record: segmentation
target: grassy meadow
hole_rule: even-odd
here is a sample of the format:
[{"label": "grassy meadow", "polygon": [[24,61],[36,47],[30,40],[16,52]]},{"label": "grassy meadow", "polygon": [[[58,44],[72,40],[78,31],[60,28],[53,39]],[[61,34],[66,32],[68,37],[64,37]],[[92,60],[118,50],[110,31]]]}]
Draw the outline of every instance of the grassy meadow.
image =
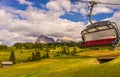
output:
[{"label": "grassy meadow", "polygon": [[120,77],[119,71],[120,69],[120,58],[118,58],[112,61],[107,63],[99,64],[99,62],[94,58],[86,58],[82,57],[84,58],[76,57],[65,57],[63,58],[57,58],[45,59],[40,61],[24,63],[20,64],[12,65],[14,66],[4,68],[0,68],[0,77]]},{"label": "grassy meadow", "polygon": [[[74,47],[69,47],[69,52],[70,54],[61,54],[60,52],[62,48],[60,47],[53,48],[49,49],[49,54],[50,58],[44,59],[39,60],[41,61],[27,61],[28,57],[31,56],[32,52],[36,50],[35,49],[19,49],[13,48],[15,55],[17,64],[10,66],[11,67],[0,68],[0,77],[120,77],[119,70],[120,72],[120,57],[117,58],[113,60],[106,63],[101,64],[97,61],[96,57],[101,56],[109,55],[113,55],[120,54],[120,50],[119,47],[114,51],[107,49],[100,49],[96,50],[96,49],[90,50],[82,48],[84,49],[82,49],[76,46]],[[9,50],[0,50],[0,61],[8,61],[10,56],[11,50],[12,49],[7,49]],[[40,53],[42,57],[43,56],[46,49],[47,48],[41,49],[43,50],[37,49],[37,51],[41,52]],[[71,55],[71,52],[72,52],[75,47],[76,49],[76,53],[75,55]],[[67,48],[68,50],[68,47]]]}]

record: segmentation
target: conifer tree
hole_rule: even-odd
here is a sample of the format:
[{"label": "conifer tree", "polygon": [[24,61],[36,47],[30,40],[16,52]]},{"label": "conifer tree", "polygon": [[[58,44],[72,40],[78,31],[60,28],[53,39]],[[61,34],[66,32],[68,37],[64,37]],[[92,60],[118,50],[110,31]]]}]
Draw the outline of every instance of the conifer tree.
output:
[{"label": "conifer tree", "polygon": [[33,51],[32,56],[32,61],[35,61],[35,55]]},{"label": "conifer tree", "polygon": [[45,54],[46,58],[47,58],[51,57],[49,55],[49,49],[46,49],[46,56]]},{"label": "conifer tree", "polygon": [[31,57],[29,56],[27,61],[31,61]]},{"label": "conifer tree", "polygon": [[46,54],[44,53],[45,54],[41,57],[44,59],[46,58]]},{"label": "conifer tree", "polygon": [[12,61],[14,65],[15,63],[16,65],[16,59],[14,53],[14,51],[12,51],[10,56],[9,61]]},{"label": "conifer tree", "polygon": [[71,54],[74,55],[77,53],[77,49],[74,47]]},{"label": "conifer tree", "polygon": [[49,52],[46,52],[46,58],[49,58]]},{"label": "conifer tree", "polygon": [[41,59],[41,55],[39,51],[36,51],[36,56],[35,54],[36,59],[35,60],[37,61]]}]

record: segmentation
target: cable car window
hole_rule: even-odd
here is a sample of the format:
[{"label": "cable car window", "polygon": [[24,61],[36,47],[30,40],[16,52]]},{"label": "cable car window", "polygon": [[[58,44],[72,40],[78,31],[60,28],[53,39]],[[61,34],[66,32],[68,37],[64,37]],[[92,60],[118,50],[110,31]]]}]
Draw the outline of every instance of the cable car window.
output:
[{"label": "cable car window", "polygon": [[106,30],[92,33],[85,34],[84,37],[85,41],[99,40],[103,39],[112,38],[116,38],[116,34],[115,29],[108,29],[110,30]]},{"label": "cable car window", "polygon": [[84,31],[83,34],[86,34],[88,32]]},{"label": "cable car window", "polygon": [[108,29],[108,27],[106,26],[100,26],[102,27],[97,27],[97,29],[101,30]]},{"label": "cable car window", "polygon": [[109,25],[110,28],[115,28],[111,25]]},{"label": "cable car window", "polygon": [[94,28],[90,29],[89,28],[88,32],[93,32],[97,30]]}]

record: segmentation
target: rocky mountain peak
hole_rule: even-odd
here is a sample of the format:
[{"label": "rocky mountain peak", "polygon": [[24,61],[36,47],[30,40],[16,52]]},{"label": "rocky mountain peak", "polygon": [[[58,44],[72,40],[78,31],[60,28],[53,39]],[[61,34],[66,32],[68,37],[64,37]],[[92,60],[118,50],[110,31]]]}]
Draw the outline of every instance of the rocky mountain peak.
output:
[{"label": "rocky mountain peak", "polygon": [[48,37],[44,35],[41,35],[37,38],[36,43],[55,43],[55,40],[52,38]]}]

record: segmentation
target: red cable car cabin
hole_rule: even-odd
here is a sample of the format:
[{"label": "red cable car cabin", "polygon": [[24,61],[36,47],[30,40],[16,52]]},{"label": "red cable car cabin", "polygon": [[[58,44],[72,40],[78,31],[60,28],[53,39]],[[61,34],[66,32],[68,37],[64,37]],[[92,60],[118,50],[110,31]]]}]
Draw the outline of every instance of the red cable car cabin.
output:
[{"label": "red cable car cabin", "polygon": [[81,32],[82,36],[83,44],[80,44],[80,47],[94,46],[103,45],[112,45],[114,47],[118,46],[120,39],[119,32],[117,26],[114,22],[106,21],[100,21],[102,22],[98,22],[93,24],[86,27],[86,29],[85,29]]}]

